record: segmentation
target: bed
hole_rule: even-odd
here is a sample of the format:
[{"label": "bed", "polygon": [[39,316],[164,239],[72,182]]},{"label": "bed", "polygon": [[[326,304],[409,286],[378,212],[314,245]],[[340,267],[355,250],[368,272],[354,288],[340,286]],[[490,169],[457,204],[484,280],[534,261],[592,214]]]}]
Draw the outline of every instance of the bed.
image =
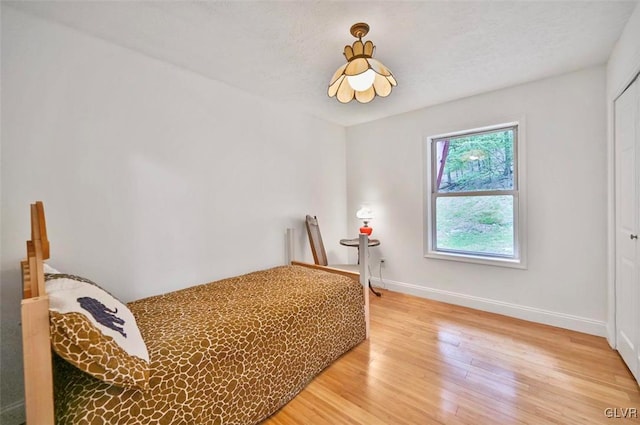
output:
[{"label": "bed", "polygon": [[[27,243],[27,259],[22,262],[24,293],[22,304],[22,316],[27,423],[39,425],[54,424],[255,424],[271,415],[298,394],[314,376],[346,352],[367,338],[369,333],[366,254],[359,274],[298,262],[131,302],[125,305],[133,316],[148,353],[148,369],[137,375],[139,382],[111,380],[72,365],[67,352],[59,350],[55,293],[51,285],[71,277],[62,273],[45,273],[44,261],[50,257],[42,202],[31,205],[32,238]],[[112,322],[108,324],[115,333],[126,334],[109,312]],[[366,235],[361,235],[362,249],[367,250]]]}]

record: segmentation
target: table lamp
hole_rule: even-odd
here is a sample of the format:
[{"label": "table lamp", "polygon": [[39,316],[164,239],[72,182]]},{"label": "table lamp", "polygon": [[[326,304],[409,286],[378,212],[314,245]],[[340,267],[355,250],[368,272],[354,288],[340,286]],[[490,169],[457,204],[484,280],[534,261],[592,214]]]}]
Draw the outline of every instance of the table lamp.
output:
[{"label": "table lamp", "polygon": [[368,226],[368,222],[373,218],[373,214],[370,208],[366,207],[361,207],[356,213],[356,218],[363,220],[364,225],[359,229],[361,234],[371,235],[373,229]]}]

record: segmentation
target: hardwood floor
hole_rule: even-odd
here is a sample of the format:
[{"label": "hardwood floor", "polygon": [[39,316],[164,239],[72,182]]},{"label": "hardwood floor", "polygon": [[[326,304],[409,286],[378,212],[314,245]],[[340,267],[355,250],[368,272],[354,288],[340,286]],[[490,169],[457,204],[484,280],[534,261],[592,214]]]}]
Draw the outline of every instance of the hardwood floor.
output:
[{"label": "hardwood floor", "polygon": [[371,338],[343,356],[312,381],[295,399],[266,421],[262,425],[323,424],[411,425],[434,424],[621,424],[640,423],[640,389],[620,358],[602,338],[391,292],[383,291],[383,298],[371,297]]}]

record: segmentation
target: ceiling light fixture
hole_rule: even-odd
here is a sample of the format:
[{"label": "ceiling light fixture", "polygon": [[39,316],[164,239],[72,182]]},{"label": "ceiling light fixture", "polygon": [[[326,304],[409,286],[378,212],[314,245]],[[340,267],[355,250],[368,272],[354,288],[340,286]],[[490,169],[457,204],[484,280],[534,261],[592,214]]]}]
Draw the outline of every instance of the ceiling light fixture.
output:
[{"label": "ceiling light fixture", "polygon": [[362,37],[366,36],[369,31],[369,25],[365,23],[355,23],[350,30],[351,34],[358,39],[352,46],[346,45],[343,53],[348,62],[341,66],[335,73],[331,80],[328,90],[329,97],[335,96],[340,103],[347,103],[354,99],[361,103],[367,103],[374,99],[376,95],[386,97],[391,93],[392,87],[398,84],[389,69],[373,57],[375,46],[371,41],[362,42]]}]

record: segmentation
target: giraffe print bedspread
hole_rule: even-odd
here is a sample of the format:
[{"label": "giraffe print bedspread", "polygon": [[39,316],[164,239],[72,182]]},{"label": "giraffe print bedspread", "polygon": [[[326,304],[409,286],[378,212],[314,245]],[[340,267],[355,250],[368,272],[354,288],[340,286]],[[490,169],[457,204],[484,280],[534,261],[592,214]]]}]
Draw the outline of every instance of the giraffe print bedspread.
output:
[{"label": "giraffe print bedspread", "polygon": [[55,360],[55,404],[57,424],[150,424],[193,425],[222,424],[226,425],[258,423],[287,403],[316,375],[340,356],[365,339],[364,300],[362,287],[352,279],[298,266],[285,266],[252,273],[137,301],[127,304],[135,317],[148,349],[151,363],[150,390],[124,389],[104,383],[77,369],[59,358]]}]

